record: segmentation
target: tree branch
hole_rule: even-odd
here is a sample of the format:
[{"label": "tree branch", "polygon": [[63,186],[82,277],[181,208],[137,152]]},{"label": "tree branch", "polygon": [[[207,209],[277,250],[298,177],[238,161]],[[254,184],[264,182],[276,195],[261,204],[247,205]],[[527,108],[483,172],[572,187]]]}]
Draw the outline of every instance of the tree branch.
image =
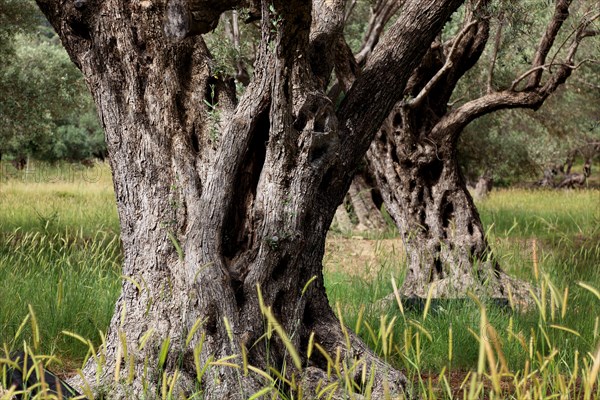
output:
[{"label": "tree branch", "polygon": [[[563,61],[538,64],[540,59],[545,59],[558,32],[564,21],[564,16],[568,14],[568,6],[570,2],[558,1],[554,16],[542,38],[536,58],[531,68],[513,81],[510,88],[499,92],[490,93],[477,99],[468,102],[444,116],[436,125],[432,131],[431,136],[434,140],[455,140],[467,124],[481,116],[500,109],[519,108],[538,109],[544,102],[560,85],[564,83],[574,70],[578,69],[585,63],[594,61],[589,59],[574,63],[575,56],[582,40],[587,37],[588,27],[595,19],[600,18],[600,14],[584,19],[579,25],[575,32],[575,36]],[[553,66],[559,68],[552,72],[545,84],[541,85],[541,78],[544,70],[550,70]],[[517,90],[518,84],[529,77],[528,85],[522,90]],[[559,6],[567,4],[566,9]],[[532,82],[536,82],[534,86],[530,86]]]},{"label": "tree branch", "polygon": [[579,68],[584,64],[588,62],[593,62],[593,59],[586,59],[581,61],[576,65],[571,64],[567,62],[546,64],[544,65],[532,68],[524,73],[513,81],[508,91],[517,91],[517,85],[522,81],[532,74],[537,72],[541,70],[549,70],[553,66],[560,66],[571,70],[575,70]]},{"label": "tree branch", "polygon": [[167,36],[176,41],[182,40],[185,37],[207,33],[216,28],[221,14],[226,11],[240,6],[246,2],[242,0],[170,0],[167,5],[164,24],[164,29]]},{"label": "tree branch", "polygon": [[336,46],[339,38],[343,36],[345,1],[341,0],[312,0],[313,8],[313,16],[310,33],[310,47],[309,54],[312,72],[319,81],[319,86],[323,89],[327,87],[336,59]]},{"label": "tree branch", "polygon": [[367,30],[361,48],[355,57],[358,64],[363,65],[377,44],[385,26],[396,12],[397,12],[404,2],[403,0],[378,0],[378,1],[373,9]]},{"label": "tree branch", "polygon": [[[397,20],[384,35],[381,42],[374,50],[365,67],[348,92],[337,113],[341,129],[341,158],[357,163],[365,153],[375,133],[394,106],[402,97],[409,77],[420,62],[428,47],[442,28],[444,23],[463,1],[459,0],[442,0],[426,2],[415,0],[407,0],[404,4],[404,8]],[[372,97],[374,101],[364,101]],[[427,25],[429,29],[422,29]]]},{"label": "tree branch", "polygon": [[344,23],[346,23],[350,17],[357,3],[357,0],[352,0],[348,6],[346,8],[344,15]]},{"label": "tree branch", "polygon": [[443,76],[454,66],[453,57],[458,45],[471,28],[478,24],[480,21],[472,21],[464,27],[462,31],[457,35],[446,59],[446,62],[423,88],[415,98],[407,102],[407,107],[415,108],[421,105],[424,99]]},{"label": "tree branch", "polygon": [[[538,46],[531,69],[543,66],[545,64],[546,58],[564,22],[569,17],[569,7],[572,0],[558,0],[555,6],[555,10],[552,18],[547,27],[546,31],[542,37]],[[532,88],[539,85],[542,75],[542,69],[536,69],[530,76],[526,88]]]},{"label": "tree branch", "polygon": [[492,59],[489,67],[488,74],[487,89],[487,93],[491,93],[493,90],[493,76],[495,68],[497,58],[501,42],[502,36],[502,32],[504,24],[504,16],[502,13],[499,17],[499,24],[496,33],[494,44],[494,48],[492,54]]}]

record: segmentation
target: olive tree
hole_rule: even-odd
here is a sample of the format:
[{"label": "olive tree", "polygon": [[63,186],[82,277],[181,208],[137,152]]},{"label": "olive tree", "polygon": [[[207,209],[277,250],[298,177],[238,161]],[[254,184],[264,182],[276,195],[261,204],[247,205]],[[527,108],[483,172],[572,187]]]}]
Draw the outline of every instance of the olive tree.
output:
[{"label": "olive tree", "polygon": [[[347,333],[329,306],[323,282],[322,261],[327,230],[374,135],[397,102],[402,98],[408,79],[451,14],[460,6],[460,0],[406,0],[396,19],[369,58],[338,108],[325,96],[335,57],[333,45],[343,35],[344,0],[285,1],[197,0],[144,0],[133,2],[118,0],[38,0],[38,4],[58,33],[73,62],[81,69],[96,103],[106,135],[124,249],[123,286],[106,339],[106,361],[100,381],[106,383],[123,380],[131,385],[116,385],[110,398],[132,398],[157,385],[162,373],[177,373],[181,393],[195,389],[196,365],[236,354],[265,372],[269,366],[307,384],[326,376],[326,357],[307,358],[307,343],[317,342],[327,352],[363,362],[368,376],[374,375],[374,397],[402,389],[406,381],[401,373],[384,364],[353,334]],[[211,53],[202,36],[215,28],[223,11],[235,8],[260,24],[261,35],[251,80],[239,99],[231,81],[215,73]],[[206,399],[243,398],[262,387],[265,378],[217,364],[207,370],[199,383]],[[289,334],[289,340],[273,339],[268,346],[258,344],[265,336],[263,314],[266,309]],[[290,358],[289,344],[299,349],[299,359]],[[84,373],[93,375],[96,366],[91,360]]]}]

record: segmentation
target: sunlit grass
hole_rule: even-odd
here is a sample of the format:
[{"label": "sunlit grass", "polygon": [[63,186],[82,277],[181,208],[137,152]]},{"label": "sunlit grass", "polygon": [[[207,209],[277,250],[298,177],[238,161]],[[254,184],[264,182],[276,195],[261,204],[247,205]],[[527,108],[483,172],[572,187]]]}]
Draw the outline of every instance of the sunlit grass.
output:
[{"label": "sunlit grass", "polygon": [[28,170],[7,172],[11,167],[0,162],[0,168],[3,172],[0,176],[0,232],[9,232],[18,228],[24,232],[37,231],[59,233],[67,229],[73,232],[83,230],[84,234],[92,236],[99,230],[112,230],[116,235],[119,230],[110,172],[107,164],[98,164],[93,167],[86,167],[68,164],[51,167],[36,163]]},{"label": "sunlit grass", "polygon": [[571,241],[582,235],[600,235],[600,190],[596,189],[584,190],[543,190],[505,189],[492,192],[491,196],[478,204],[482,219],[485,225],[489,227],[496,236],[524,237],[536,237],[540,239],[560,239],[566,236],[572,236]]}]

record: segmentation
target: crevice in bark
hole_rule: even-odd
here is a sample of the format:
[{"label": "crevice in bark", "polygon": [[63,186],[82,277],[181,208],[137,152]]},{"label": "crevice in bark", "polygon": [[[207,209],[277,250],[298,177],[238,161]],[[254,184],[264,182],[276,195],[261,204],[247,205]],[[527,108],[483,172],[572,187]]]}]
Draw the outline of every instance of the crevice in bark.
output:
[{"label": "crevice in bark", "polygon": [[277,281],[285,275],[289,262],[289,256],[286,254],[282,254],[284,255],[279,256],[280,258],[273,270],[271,274],[271,277],[273,281]]},{"label": "crevice in bark", "polygon": [[196,128],[193,125],[192,130],[192,131],[190,135],[190,142],[192,149],[194,152],[194,154],[198,154],[200,151],[200,147],[198,135]]},{"label": "crevice in bark", "polygon": [[[429,281],[431,283],[435,281],[437,279],[442,279],[443,277],[443,265],[441,259],[439,255],[435,255],[433,259],[433,263],[434,267],[432,270],[432,274]],[[437,245],[435,250],[435,254],[439,254],[439,253],[441,249],[441,245]],[[433,274],[434,270],[436,274]]]},{"label": "crevice in bark", "polygon": [[266,145],[269,140],[269,133],[270,125],[267,107],[257,119],[247,151],[237,173],[233,187],[234,191],[230,199],[222,241],[223,253],[230,261],[231,265],[230,269],[243,281],[243,274],[236,265],[235,257],[243,253],[252,246],[254,238],[252,209],[260,176],[264,165],[266,153]]},{"label": "crevice in bark", "polygon": [[442,198],[442,213],[441,211],[442,226],[444,229],[444,235],[446,235],[446,229],[449,227],[454,215],[454,206],[452,202],[448,197],[446,192]]},{"label": "crevice in bark", "polygon": [[442,160],[436,158],[432,161],[426,164],[420,168],[420,174],[423,178],[427,185],[426,187],[430,188],[436,185],[440,179],[442,175],[444,164]]}]

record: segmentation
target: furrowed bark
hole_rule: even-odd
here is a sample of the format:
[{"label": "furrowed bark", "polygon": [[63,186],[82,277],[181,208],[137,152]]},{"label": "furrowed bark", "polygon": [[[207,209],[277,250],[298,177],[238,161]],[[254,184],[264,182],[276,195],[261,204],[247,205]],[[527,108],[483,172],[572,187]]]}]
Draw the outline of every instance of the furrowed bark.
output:
[{"label": "furrowed bark", "polygon": [[[374,396],[382,397],[387,389],[396,394],[404,389],[407,380],[397,371],[387,366],[353,334],[347,334],[328,305],[322,275],[322,261],[327,230],[358,166],[379,126],[401,95],[407,79],[460,0],[408,1],[400,18],[385,37],[337,112],[324,92],[333,65],[326,50],[338,38],[343,17],[343,2],[265,1],[259,5],[262,36],[252,79],[239,101],[230,78],[215,75],[209,50],[199,34],[211,29],[223,10],[237,6],[238,2],[125,2],[120,0],[90,1],[66,5],[59,1],[39,0],[38,4],[53,24],[71,57],[84,74],[97,105],[107,139],[124,250],[123,286],[102,352],[106,362],[92,359],[83,371],[88,381],[109,391],[110,399],[156,397],[173,382],[175,395],[188,395],[199,387],[206,399],[244,399],[271,383],[262,376],[231,367],[228,363],[251,365],[269,373],[269,366],[295,380],[327,369],[326,358],[305,355],[311,333],[328,353],[367,363],[368,376],[376,368]],[[257,287],[264,302],[299,352],[302,366],[298,369],[285,342],[274,335],[268,342]],[[365,107],[364,97],[374,92],[376,99]],[[298,389],[281,384],[285,394]],[[198,377],[203,365],[209,365],[202,377]]]}]

